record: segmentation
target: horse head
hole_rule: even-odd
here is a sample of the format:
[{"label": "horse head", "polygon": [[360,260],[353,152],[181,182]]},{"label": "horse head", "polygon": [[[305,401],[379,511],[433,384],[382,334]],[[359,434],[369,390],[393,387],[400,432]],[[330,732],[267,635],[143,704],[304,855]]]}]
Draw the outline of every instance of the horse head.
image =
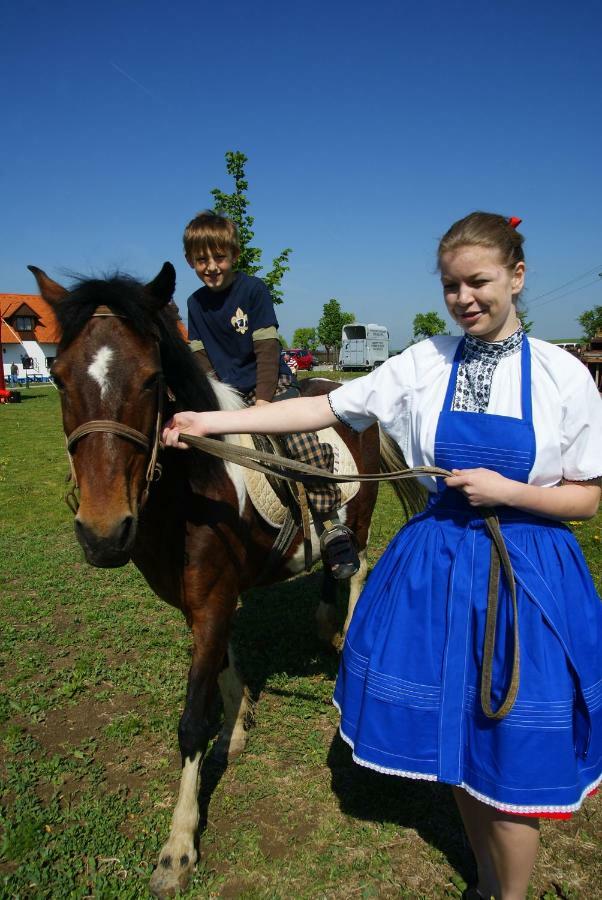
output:
[{"label": "horse head", "polygon": [[128,562],[134,545],[138,516],[154,472],[160,429],[161,407],[164,389],[160,346],[162,311],[172,298],[175,286],[175,270],[166,262],[157,277],[146,286],[127,276],[82,280],[69,290],[52,280],[40,269],[30,266],[43,297],[52,307],[59,323],[61,338],[51,373],[61,396],[63,422],[74,481],[79,489],[79,504],[75,520],[76,535],[90,564],[102,567],[121,566]]}]

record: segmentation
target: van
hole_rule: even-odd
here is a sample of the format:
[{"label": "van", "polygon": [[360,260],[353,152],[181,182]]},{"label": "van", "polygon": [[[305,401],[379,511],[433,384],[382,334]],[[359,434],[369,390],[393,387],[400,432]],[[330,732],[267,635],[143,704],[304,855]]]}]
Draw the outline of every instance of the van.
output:
[{"label": "van", "polygon": [[388,359],[389,355],[389,333],[385,325],[353,323],[343,326],[338,366],[342,371],[356,369],[370,371]]}]

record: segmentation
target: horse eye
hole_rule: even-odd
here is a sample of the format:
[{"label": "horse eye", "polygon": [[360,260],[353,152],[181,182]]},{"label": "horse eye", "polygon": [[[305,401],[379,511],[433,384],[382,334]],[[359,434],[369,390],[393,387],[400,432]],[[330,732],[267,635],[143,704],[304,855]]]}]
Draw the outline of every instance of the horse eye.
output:
[{"label": "horse eye", "polygon": [[158,373],[155,373],[146,379],[142,386],[144,391],[150,390],[156,387],[158,379]]}]

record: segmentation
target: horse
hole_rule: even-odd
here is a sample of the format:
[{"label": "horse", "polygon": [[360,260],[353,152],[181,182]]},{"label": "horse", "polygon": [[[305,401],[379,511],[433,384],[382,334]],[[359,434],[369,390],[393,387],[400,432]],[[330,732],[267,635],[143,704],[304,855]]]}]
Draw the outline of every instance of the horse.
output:
[{"label": "horse", "polygon": [[[99,567],[118,567],[132,560],[158,597],[182,611],[192,632],[192,658],[178,734],[182,765],[180,787],[168,838],[161,850],[149,887],[160,898],[186,887],[197,860],[198,798],[201,766],[211,735],[208,714],[218,688],[225,708],[222,732],[212,750],[231,759],[243,749],[252,715],[250,695],[238,673],[229,637],[238,596],[252,587],[288,579],[304,568],[303,537],[299,530],[282,556],[265,568],[278,532],[258,514],[249,498],[241,468],[197,451],[160,450],[159,441],[163,420],[177,411],[235,408],[242,403],[234,391],[204,374],[188,347],[174,301],[175,269],[168,262],[147,285],[121,273],[102,279],[80,279],[69,290],[48,277],[40,268],[30,266],[42,295],[54,310],[62,334],[51,374],[61,396],[62,415],[73,479],[78,489],[74,530],[89,564]],[[351,579],[348,621],[367,574],[366,549],[378,485],[364,482],[341,513],[356,536],[361,566]],[[337,426],[360,472],[403,468],[403,461],[376,425],[359,435],[344,426]],[[326,566],[319,609],[322,632],[334,631],[335,582]],[[304,381],[304,393],[323,393],[334,385],[322,379]],[[312,535],[312,561],[319,559],[319,541]],[[407,488],[398,487],[401,501]]]}]

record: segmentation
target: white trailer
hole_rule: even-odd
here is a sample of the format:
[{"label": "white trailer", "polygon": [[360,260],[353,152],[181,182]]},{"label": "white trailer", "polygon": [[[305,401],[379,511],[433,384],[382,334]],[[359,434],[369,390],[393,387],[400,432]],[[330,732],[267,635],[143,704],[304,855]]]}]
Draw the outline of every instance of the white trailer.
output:
[{"label": "white trailer", "polygon": [[389,335],[388,330],[384,325],[353,323],[344,326],[342,330],[341,347],[339,357],[339,369],[343,370],[360,369],[369,371],[387,360],[389,356]]}]

